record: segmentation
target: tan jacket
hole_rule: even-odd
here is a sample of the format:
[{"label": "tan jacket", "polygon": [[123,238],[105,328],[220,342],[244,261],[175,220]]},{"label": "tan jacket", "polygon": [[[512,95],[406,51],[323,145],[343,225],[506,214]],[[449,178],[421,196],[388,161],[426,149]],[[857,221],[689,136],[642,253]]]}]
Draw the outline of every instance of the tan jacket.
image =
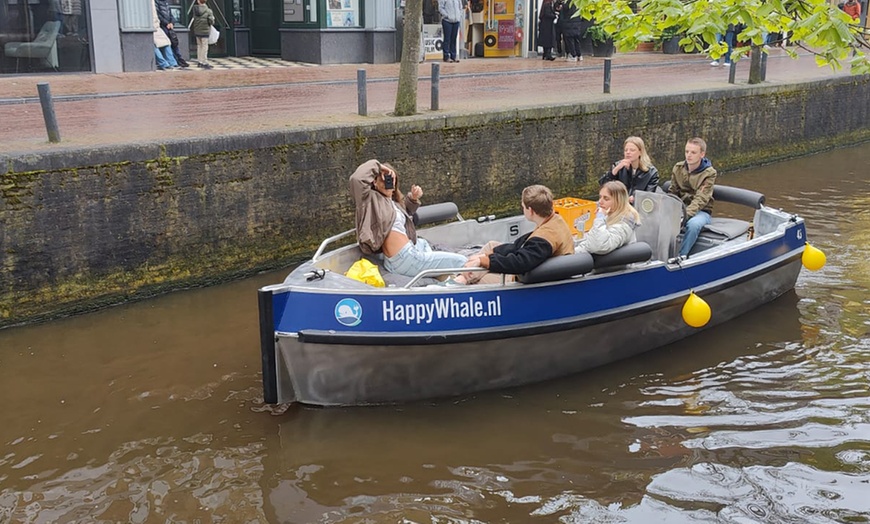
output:
[{"label": "tan jacket", "polygon": [[711,214],[714,202],[713,195],[713,189],[716,181],[717,173],[708,159],[704,158],[701,165],[695,172],[689,173],[685,161],[677,163],[673,169],[671,183],[668,192],[677,196],[686,204],[686,213],[688,218],[694,217],[699,211],[705,211]]},{"label": "tan jacket", "polygon": [[[359,166],[349,179],[349,189],[355,204],[356,229],[359,246],[363,253],[370,254],[379,253],[395,219],[396,210],[392,201],[372,187],[373,183],[380,175],[381,164],[376,160],[372,159]],[[419,202],[410,201],[410,193],[407,198],[403,198],[401,202],[397,203],[406,216],[405,226],[409,239],[416,244],[417,236],[412,216],[419,206]]]},{"label": "tan jacket", "polygon": [[536,228],[531,234],[529,238],[539,237],[545,240],[552,246],[552,257],[566,255],[574,253],[574,240],[571,232],[567,224],[561,216],[554,213],[551,218]]}]

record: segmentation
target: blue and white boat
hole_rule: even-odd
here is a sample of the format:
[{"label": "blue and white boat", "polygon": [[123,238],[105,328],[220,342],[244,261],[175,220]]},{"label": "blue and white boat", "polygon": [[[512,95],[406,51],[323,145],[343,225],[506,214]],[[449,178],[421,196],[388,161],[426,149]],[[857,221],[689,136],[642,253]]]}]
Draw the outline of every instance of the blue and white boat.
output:
[{"label": "blue and white boat", "polygon": [[[266,403],[297,402],[323,406],[380,404],[465,395],[480,391],[529,384],[580,372],[657,348],[696,333],[681,313],[692,291],[710,305],[711,315],[706,327],[720,324],[776,298],[795,287],[807,241],[803,218],[765,205],[763,194],[718,185],[714,196],[717,202],[735,202],[751,220],[717,218],[701,235],[688,259],[676,258],[683,215],[682,202],[663,193],[637,192],[634,201],[643,221],[638,233],[639,241],[600,258],[584,253],[550,259],[515,283],[469,286],[424,285],[448,271],[429,271],[407,280],[381,271],[389,286],[373,287],[343,275],[363,255],[355,243],[326,252],[327,246],[355,232],[351,230],[325,240],[312,258],[292,271],[283,283],[259,289],[260,327],[264,393]],[[494,240],[510,242],[533,227],[520,216],[500,219],[463,220],[452,203],[421,207],[415,218],[419,224],[437,223],[418,231],[434,245],[459,250]]]}]

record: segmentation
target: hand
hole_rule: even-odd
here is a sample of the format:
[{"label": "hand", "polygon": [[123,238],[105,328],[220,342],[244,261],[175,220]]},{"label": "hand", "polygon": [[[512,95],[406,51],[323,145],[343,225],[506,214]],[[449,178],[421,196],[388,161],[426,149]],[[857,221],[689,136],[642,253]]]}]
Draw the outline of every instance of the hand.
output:
[{"label": "hand", "polygon": [[412,185],[410,190],[411,198],[414,201],[419,201],[423,194],[423,191],[420,186],[416,185]]},{"label": "hand", "polygon": [[173,22],[172,24],[171,22],[167,24],[167,28],[170,30],[172,30],[174,26],[173,27]]},{"label": "hand", "polygon": [[612,170],[612,174],[615,176],[621,169],[629,167],[632,163],[627,159],[623,159],[616,163]]},{"label": "hand", "polygon": [[599,219],[606,219],[607,216],[609,212],[600,207],[598,207],[596,211],[596,220]]}]

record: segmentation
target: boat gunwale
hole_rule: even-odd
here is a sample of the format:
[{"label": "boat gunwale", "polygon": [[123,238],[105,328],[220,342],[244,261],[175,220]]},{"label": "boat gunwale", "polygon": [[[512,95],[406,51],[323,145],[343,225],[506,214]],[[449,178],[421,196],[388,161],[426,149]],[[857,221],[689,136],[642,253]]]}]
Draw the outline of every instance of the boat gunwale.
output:
[{"label": "boat gunwale", "polygon": [[[793,219],[783,223],[774,231],[745,242],[736,243],[701,252],[679,262],[671,263],[659,260],[651,260],[643,264],[634,265],[618,271],[598,273],[591,272],[565,279],[529,284],[518,283],[465,286],[461,288],[447,287],[436,288],[424,286],[409,288],[399,286],[378,288],[373,286],[352,290],[353,294],[362,295],[391,296],[406,296],[415,294],[450,293],[460,291],[464,293],[489,292],[496,290],[507,290],[560,285],[582,279],[608,278],[618,274],[620,275],[635,271],[642,271],[663,266],[670,272],[679,271],[707,263],[784,238],[787,230],[804,222],[801,217],[786,213],[780,209],[766,208],[772,211],[788,214]],[[303,286],[296,283],[281,283],[264,286],[258,290],[278,294],[289,292],[300,292],[316,294],[347,294],[350,290],[342,288],[328,288]],[[313,265],[316,261],[309,259],[298,266],[292,273],[310,270],[306,265]],[[352,249],[354,245],[340,247],[322,256],[321,260],[338,251]]]}]

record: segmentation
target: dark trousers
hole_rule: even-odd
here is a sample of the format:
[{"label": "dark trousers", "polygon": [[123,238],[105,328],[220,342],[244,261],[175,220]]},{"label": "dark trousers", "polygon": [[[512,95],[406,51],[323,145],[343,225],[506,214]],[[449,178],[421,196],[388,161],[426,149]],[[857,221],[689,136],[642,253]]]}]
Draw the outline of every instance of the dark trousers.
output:
[{"label": "dark trousers", "polygon": [[564,36],[565,42],[566,54],[573,57],[577,57],[581,56],[581,37],[577,36]]},{"label": "dark trousers", "polygon": [[555,46],[558,54],[562,55],[563,51],[563,32],[561,27],[557,23],[554,28],[555,40]]},{"label": "dark trousers", "polygon": [[459,28],[459,22],[452,22],[442,19],[443,39],[443,48],[442,46],[444,60],[455,60],[457,56],[457,40]]},{"label": "dark trousers", "polygon": [[162,29],[171,42],[171,49],[179,65],[186,65],[187,63],[181,54],[179,47],[179,40],[175,31],[164,27]]}]

